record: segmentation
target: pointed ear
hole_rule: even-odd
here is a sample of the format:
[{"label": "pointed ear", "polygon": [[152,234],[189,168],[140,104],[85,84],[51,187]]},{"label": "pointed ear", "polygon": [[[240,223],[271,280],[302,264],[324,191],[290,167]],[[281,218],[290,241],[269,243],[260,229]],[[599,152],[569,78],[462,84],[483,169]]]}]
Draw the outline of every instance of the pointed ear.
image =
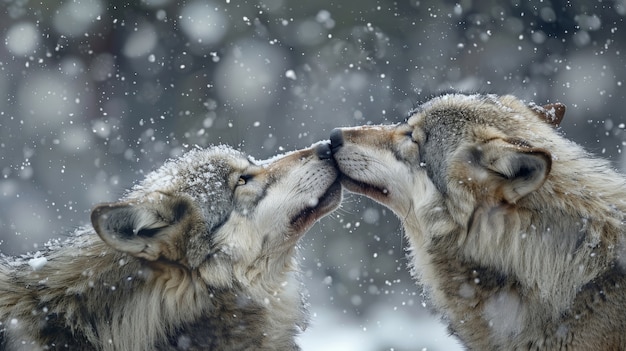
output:
[{"label": "pointed ear", "polygon": [[490,179],[496,187],[495,192],[508,203],[515,203],[521,198],[541,187],[545,181],[551,169],[551,156],[549,152],[543,149],[530,147],[524,141],[513,140],[493,139],[480,147],[481,151],[481,158],[480,162],[484,167],[498,175],[498,179]]},{"label": "pointed ear", "polygon": [[130,203],[124,202],[109,204],[101,204],[92,209],[91,218],[93,227],[102,240],[116,250],[138,257],[153,261],[164,256],[170,260],[177,260],[181,255],[179,245],[175,244],[181,238],[181,233],[184,229],[184,219],[189,209],[187,204],[183,201],[172,201],[168,199],[164,201],[147,201],[139,203]]},{"label": "pointed ear", "polygon": [[530,108],[540,119],[554,127],[558,127],[563,120],[566,109],[565,105],[561,103],[556,102],[556,103],[547,104],[543,106],[539,106],[535,104],[528,105]]}]

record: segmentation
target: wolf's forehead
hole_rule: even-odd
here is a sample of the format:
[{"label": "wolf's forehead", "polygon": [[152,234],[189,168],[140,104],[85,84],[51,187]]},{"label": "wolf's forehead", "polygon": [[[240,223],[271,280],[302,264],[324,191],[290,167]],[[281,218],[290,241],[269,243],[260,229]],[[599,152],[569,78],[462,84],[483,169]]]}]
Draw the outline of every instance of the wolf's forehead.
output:
[{"label": "wolf's forehead", "polygon": [[487,124],[498,123],[498,119],[502,119],[503,116],[515,112],[508,100],[503,101],[499,96],[490,94],[486,95],[476,94],[471,95],[457,94],[448,94],[433,99],[423,104],[413,111],[411,116],[407,119],[407,123],[414,127],[419,127],[427,129],[438,126],[445,126],[461,128],[468,124]]},{"label": "wolf's forehead", "polygon": [[172,192],[179,192],[187,189],[208,190],[228,187],[227,181],[233,173],[240,173],[251,164],[246,155],[240,152],[225,146],[216,146],[206,149],[194,149],[175,159],[170,160],[156,170],[148,174],[144,180],[133,188],[133,193]]}]

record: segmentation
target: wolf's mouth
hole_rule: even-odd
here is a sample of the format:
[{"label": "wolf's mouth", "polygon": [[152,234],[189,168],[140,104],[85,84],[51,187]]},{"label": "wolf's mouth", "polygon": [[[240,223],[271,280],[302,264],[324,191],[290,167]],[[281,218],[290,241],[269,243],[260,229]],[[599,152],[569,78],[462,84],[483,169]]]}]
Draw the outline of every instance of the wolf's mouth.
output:
[{"label": "wolf's mouth", "polygon": [[333,210],[341,203],[341,192],[342,188],[339,179],[336,179],[328,188],[324,194],[319,198],[315,205],[306,207],[299,212],[291,219],[290,224],[291,228],[297,233],[302,233],[317,220]]},{"label": "wolf's mouth", "polygon": [[346,164],[352,163],[355,160],[351,157],[347,157],[347,161],[344,162],[339,154],[342,153],[344,146],[344,138],[342,128],[335,128],[330,135],[331,149],[334,161],[340,173],[340,180],[342,185],[349,191],[367,196],[375,200],[385,203],[389,195],[388,188],[363,181],[355,179],[346,173]]},{"label": "wolf's mouth", "polygon": [[354,179],[342,172],[340,177],[341,183],[348,191],[364,195],[378,201],[383,202],[389,197],[389,192],[387,188],[382,186],[375,185]]}]

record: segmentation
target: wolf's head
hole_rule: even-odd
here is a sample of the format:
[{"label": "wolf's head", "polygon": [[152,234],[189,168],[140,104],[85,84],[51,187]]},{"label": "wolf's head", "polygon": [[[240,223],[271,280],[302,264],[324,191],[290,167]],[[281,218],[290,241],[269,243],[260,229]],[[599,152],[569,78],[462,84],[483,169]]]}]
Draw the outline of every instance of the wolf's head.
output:
[{"label": "wolf's head", "polygon": [[[336,129],[331,134],[331,149],[342,175],[342,183],[348,190],[366,195],[391,208],[401,219],[413,253],[414,272],[427,287],[438,293],[446,289],[455,296],[464,291],[465,283],[474,284],[472,275],[482,269],[489,269],[495,287],[509,281],[527,296],[534,294],[541,299],[544,307],[558,316],[580,288],[603,270],[614,265],[623,235],[624,179],[610,169],[606,162],[592,157],[581,148],[555,131],[565,112],[565,107],[557,103],[544,106],[528,105],[511,96],[450,94],[438,97],[420,106],[404,122],[393,125],[369,126]],[[487,284],[483,276],[480,284]]]},{"label": "wolf's head", "polygon": [[246,284],[263,271],[260,267],[276,263],[288,265],[297,241],[314,222],[337,207],[341,198],[341,191],[327,144],[319,144],[315,147],[298,151],[268,161],[256,162],[242,153],[225,146],[193,150],[176,159],[169,161],[132,189],[121,202],[98,205],[91,214],[92,224],[102,240],[115,249],[156,264],[180,266],[199,273],[208,283],[229,285],[234,280]]},{"label": "wolf's head", "polygon": [[551,144],[552,128],[560,122],[564,112],[564,105],[528,106],[511,96],[469,95],[454,94],[438,97],[418,107],[404,123],[385,126],[370,126],[336,129],[331,137],[334,156],[344,176],[343,183],[349,190],[367,195],[392,208],[400,217],[404,217],[419,198],[427,197],[433,191],[447,198],[463,202],[456,204],[469,210],[478,202],[488,202],[492,204],[515,203],[541,186],[548,176],[551,166],[551,154],[543,146]]}]

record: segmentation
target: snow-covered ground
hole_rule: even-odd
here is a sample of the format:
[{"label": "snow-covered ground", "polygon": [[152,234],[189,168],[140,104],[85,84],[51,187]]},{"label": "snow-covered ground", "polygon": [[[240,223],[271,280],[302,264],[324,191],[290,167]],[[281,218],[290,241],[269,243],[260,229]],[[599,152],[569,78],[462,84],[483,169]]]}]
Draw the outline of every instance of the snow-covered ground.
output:
[{"label": "snow-covered ground", "polygon": [[300,344],[304,351],[315,351],[319,350],[334,351],[400,351],[404,350],[429,351],[451,351],[462,350],[457,340],[449,336],[444,326],[434,318],[413,318],[405,312],[391,309],[387,306],[377,308],[369,314],[367,320],[356,320],[352,318],[348,318],[340,311],[324,307],[318,308],[312,306],[312,323],[299,339]]}]

